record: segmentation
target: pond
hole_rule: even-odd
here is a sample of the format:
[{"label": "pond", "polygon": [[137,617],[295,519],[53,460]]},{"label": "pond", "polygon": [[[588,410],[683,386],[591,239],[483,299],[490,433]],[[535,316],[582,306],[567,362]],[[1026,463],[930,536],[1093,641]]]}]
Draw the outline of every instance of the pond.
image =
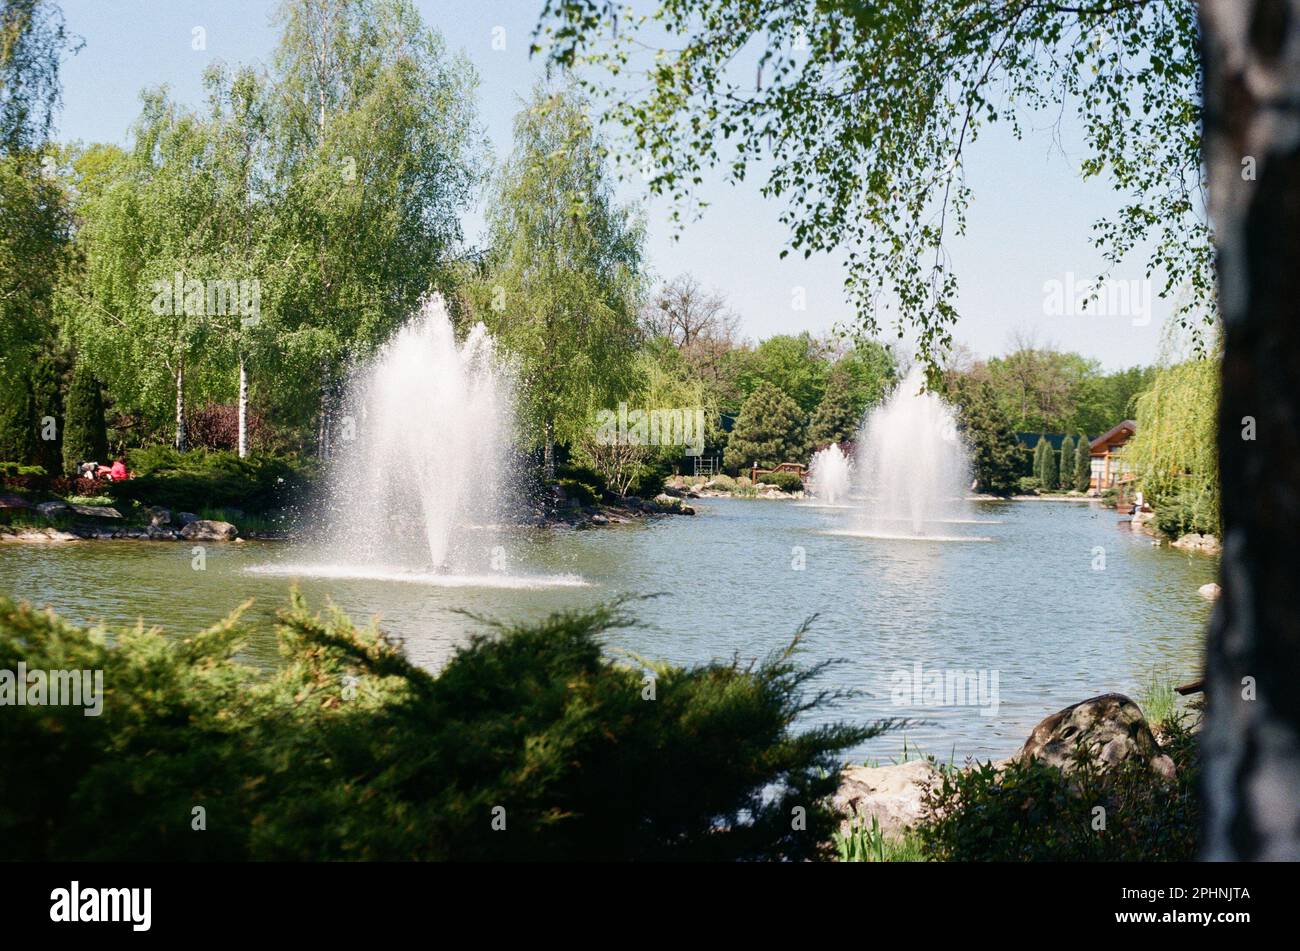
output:
[{"label": "pond", "polygon": [[[358,621],[377,615],[385,629],[404,638],[409,657],[435,670],[479,623],[459,611],[514,621],[627,594],[659,594],[633,606],[641,626],[612,633],[609,645],[677,664],[764,656],[786,645],[802,621],[816,614],[801,655],[805,664],[835,658],[822,683],[857,691],[824,718],[860,721],[899,716],[921,721],[851,751],[851,759],[890,762],[907,746],[944,759],[1000,758],[1017,750],[1039,719],[1069,704],[1111,690],[1138,696],[1152,672],[1188,681],[1200,674],[1202,635],[1211,610],[1196,588],[1217,577],[1218,559],[1159,546],[1119,525],[1115,512],[1094,504],[1037,501],[978,503],[964,542],[842,535],[843,511],[786,501],[706,499],[692,502],[699,514],[585,531],[538,530],[506,539],[508,573],[464,582],[361,570],[372,577],[301,577],[296,580],[315,608],[330,598]],[[216,621],[247,597],[255,599],[253,614],[269,617],[286,603],[287,587],[314,556],[289,543],[209,544],[202,571],[195,569],[189,544],[95,541],[62,545],[0,544],[0,592],[53,608],[71,620],[157,624],[172,632],[189,632]],[[276,662],[270,637],[249,648],[254,662]],[[943,704],[927,691],[936,676],[952,675]],[[955,693],[952,685],[970,682],[970,694]]]}]

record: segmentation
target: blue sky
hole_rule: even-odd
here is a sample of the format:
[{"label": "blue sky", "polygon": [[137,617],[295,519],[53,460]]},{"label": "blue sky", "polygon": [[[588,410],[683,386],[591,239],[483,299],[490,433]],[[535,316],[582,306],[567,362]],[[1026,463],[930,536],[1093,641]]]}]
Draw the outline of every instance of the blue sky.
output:
[{"label": "blue sky", "polygon": [[[956,340],[983,357],[1005,352],[1016,334],[1099,359],[1109,369],[1154,361],[1170,305],[1153,297],[1150,320],[1142,327],[1131,317],[1050,315],[1044,312],[1044,282],[1065,280],[1071,272],[1081,281],[1102,269],[1101,257],[1088,240],[1093,221],[1119,206],[1103,182],[1082,183],[1077,170],[1084,153],[1065,128],[1065,155],[1045,128],[1016,141],[1004,129],[988,128],[967,155],[967,175],[974,192],[966,236],[950,242],[951,259],[962,287]],[[64,103],[57,134],[64,140],[124,142],[138,111],[140,89],[165,83],[182,103],[200,104],[202,70],[210,62],[267,64],[277,37],[269,22],[277,0],[60,0],[70,29],[85,40],[85,48],[63,65]],[[649,264],[660,278],[686,271],[725,294],[741,318],[741,333],[751,338],[809,330],[820,334],[853,316],[841,290],[843,271],[835,257],[779,257],[788,235],[777,219],[782,206],[763,199],[753,178],[740,187],[709,179],[700,193],[712,206],[675,239],[664,203],[647,204]],[[512,117],[543,69],[527,52],[541,0],[415,0],[426,22],[443,33],[451,47],[464,51],[480,73],[478,112],[498,156],[508,153]],[[1112,274],[1122,280],[1143,279],[1145,254],[1137,253]],[[467,237],[473,242],[481,226],[481,208],[466,219]],[[207,49],[193,50],[194,28],[204,28]],[[792,308],[796,288],[805,288],[807,309]],[[493,29],[504,28],[505,50],[493,49]],[[621,189],[625,200],[643,200],[630,183]]]}]

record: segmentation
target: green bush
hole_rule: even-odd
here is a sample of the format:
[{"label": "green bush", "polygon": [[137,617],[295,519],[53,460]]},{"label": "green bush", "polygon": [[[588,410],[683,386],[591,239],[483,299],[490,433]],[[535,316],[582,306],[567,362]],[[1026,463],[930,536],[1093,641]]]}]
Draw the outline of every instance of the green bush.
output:
[{"label": "green bush", "polygon": [[1186,491],[1174,496],[1158,500],[1154,506],[1156,528],[1166,537],[1174,540],[1188,533],[1218,534],[1219,528],[1217,521],[1217,500],[1210,497],[1208,493],[1197,493]]},{"label": "green bush", "polygon": [[[1191,861],[1196,857],[1200,810],[1197,787],[1199,769],[1195,737],[1179,719],[1164,724],[1168,739],[1161,750],[1172,758],[1178,771],[1173,783],[1159,779],[1147,764],[1135,758],[1105,770],[1082,751],[1069,775],[1038,760],[1012,761],[1000,770],[988,762],[964,770],[948,768],[923,797],[923,816],[916,829],[928,858],[946,861]],[[1105,808],[1105,829],[1095,828],[1097,806]]]},{"label": "green bush", "polygon": [[109,491],[118,499],[160,505],[173,509],[197,512],[204,509],[238,508],[247,512],[262,512],[286,506],[311,488],[313,474],[298,457],[258,455],[240,459],[234,452],[195,450],[181,454],[166,445],[129,451],[127,463],[134,478],[112,484]]},{"label": "green bush", "polygon": [[36,477],[43,477],[48,474],[44,468],[40,466],[22,465],[24,464],[13,462],[0,462],[0,476],[11,477],[27,476]]},{"label": "green bush", "polygon": [[[239,616],[184,639],[135,626],[106,636],[64,622],[52,614],[0,599],[0,668],[102,670],[107,696],[100,717],[71,706],[11,706],[0,719],[0,761],[25,767],[0,770],[0,860],[192,859],[212,860],[625,859],[798,860],[832,858],[831,835],[839,821],[827,802],[838,786],[841,752],[886,729],[824,723],[826,695],[810,687],[825,665],[803,668],[792,660],[799,640],[759,663],[719,662],[688,668],[631,665],[611,662],[600,646],[612,629],[632,623],[618,603],[470,638],[436,676],[413,664],[373,627],[358,630],[338,611],[314,616],[297,593],[275,628],[284,662],[271,673],[246,665],[242,649],[252,631]],[[207,809],[207,831],[196,835],[189,824],[196,804]],[[811,712],[823,723],[797,733],[793,723]]]},{"label": "green bush", "polygon": [[671,473],[671,465],[661,462],[637,463],[635,474],[629,484],[628,495],[643,498],[652,498],[663,491],[665,481]]},{"label": "green bush", "polygon": [[556,466],[556,477],[558,481],[570,480],[576,483],[580,483],[589,488],[598,497],[602,496],[608,489],[607,480],[598,471],[590,466],[571,462]]},{"label": "green bush", "polygon": [[737,481],[729,475],[723,474],[719,474],[713,478],[711,487],[719,491],[724,491],[728,492],[733,491],[737,488]]},{"label": "green bush", "polygon": [[799,475],[793,472],[783,471],[762,474],[758,478],[758,483],[774,485],[786,492],[798,492],[803,490],[803,482]]},{"label": "green bush", "polygon": [[568,478],[560,478],[557,483],[564,491],[567,498],[576,500],[582,506],[594,506],[600,497],[598,490],[593,486]]},{"label": "green bush", "polygon": [[1018,481],[1018,493],[1024,495],[1035,495],[1039,493],[1041,489],[1041,481],[1036,477],[1031,476],[1029,477],[1021,477]]}]

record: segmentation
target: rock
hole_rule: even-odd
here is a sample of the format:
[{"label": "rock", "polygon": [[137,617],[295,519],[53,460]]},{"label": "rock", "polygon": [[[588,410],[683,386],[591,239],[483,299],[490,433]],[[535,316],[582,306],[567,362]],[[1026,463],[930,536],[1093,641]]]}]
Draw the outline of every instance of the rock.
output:
[{"label": "rock", "polygon": [[637,496],[631,495],[625,497],[623,501],[626,506],[631,509],[637,509],[643,504],[641,498]]},{"label": "rock", "polygon": [[31,510],[32,506],[30,503],[18,496],[11,494],[0,493],[0,510]]},{"label": "rock", "polygon": [[45,517],[50,518],[66,515],[72,513],[72,507],[62,500],[52,500],[40,503],[36,506],[36,510]]},{"label": "rock", "polygon": [[677,498],[683,497],[686,493],[684,489],[675,485],[665,485],[661,494]]},{"label": "rock", "polygon": [[1219,598],[1221,594],[1221,587],[1216,583],[1211,582],[1203,585],[1198,588],[1198,594],[1209,600],[1215,600]]},{"label": "rock", "polygon": [[238,533],[237,528],[228,522],[198,519],[185,524],[181,531],[181,536],[187,540],[210,541],[226,541],[233,540]]},{"label": "rock", "polygon": [[1080,702],[1047,717],[1036,726],[1018,755],[1020,759],[1037,759],[1068,772],[1073,769],[1076,750],[1082,746],[1090,750],[1104,769],[1136,756],[1149,764],[1154,771],[1166,778],[1173,778],[1175,768],[1172,759],[1161,752],[1140,708],[1135,702],[1122,694],[1109,693]]},{"label": "rock", "polygon": [[145,506],[145,512],[150,516],[150,525],[156,527],[170,524],[172,518],[170,510],[160,506]]},{"label": "rock", "polygon": [[928,760],[917,760],[897,765],[878,767],[846,767],[841,774],[841,783],[832,801],[836,808],[850,818],[861,815],[869,825],[872,817],[876,818],[883,832],[893,835],[916,823],[922,815],[922,797],[927,783],[938,776],[938,769]]},{"label": "rock", "polygon": [[681,505],[679,509],[680,514],[685,515],[692,516],[696,514],[696,511],[693,507],[685,505]]},{"label": "rock", "polygon": [[173,514],[173,519],[176,524],[182,527],[186,526],[194,522],[199,521],[199,516],[193,513],[185,512],[178,512]]},{"label": "rock", "polygon": [[1218,539],[1214,535],[1195,533],[1190,533],[1180,537],[1171,543],[1172,547],[1210,554],[1218,553],[1221,549]]},{"label": "rock", "polygon": [[97,518],[102,518],[121,519],[122,515],[118,510],[110,506],[93,506],[68,503],[69,508],[79,516]]},{"label": "rock", "polygon": [[680,512],[683,506],[680,498],[665,494],[660,494],[655,497],[654,502],[662,510],[672,512]]},{"label": "rock", "polygon": [[599,513],[597,514],[593,514],[590,518],[590,523],[597,525],[606,525],[610,523],[610,519],[604,515]]}]

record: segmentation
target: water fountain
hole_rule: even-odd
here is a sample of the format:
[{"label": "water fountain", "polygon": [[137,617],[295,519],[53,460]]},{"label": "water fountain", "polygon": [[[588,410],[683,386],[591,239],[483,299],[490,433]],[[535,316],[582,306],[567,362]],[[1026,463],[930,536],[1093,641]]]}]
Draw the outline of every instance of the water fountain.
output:
[{"label": "water fountain", "polygon": [[814,453],[809,466],[809,486],[811,494],[819,504],[830,506],[840,506],[848,501],[853,475],[853,464],[836,442]]},{"label": "water fountain", "polygon": [[340,447],[331,465],[327,536],[351,561],[371,565],[421,566],[452,574],[489,567],[496,542],[492,528],[504,520],[511,503],[512,478],[509,454],[512,425],[512,389],[507,371],[495,355],[492,340],[481,323],[458,343],[443,301],[436,296],[350,379],[344,404],[335,424]]},{"label": "water fountain", "polygon": [[863,496],[853,519],[856,525],[850,534],[887,538],[923,538],[931,540],[978,540],[971,537],[952,534],[950,525],[972,521],[966,500],[970,482],[968,451],[958,433],[955,410],[934,393],[924,390],[924,378],[919,368],[914,368],[896,387],[887,400],[868,414],[858,435],[854,481]]},{"label": "water fountain", "polygon": [[508,524],[521,509],[514,451],[513,373],[497,355],[487,328],[479,323],[459,342],[442,299],[435,296],[372,357],[350,375],[344,401],[332,421],[336,447],[328,475],[328,496],[316,526],[317,546],[295,547],[293,557],[246,569],[261,574],[467,587],[528,588],[586,585],[579,576],[521,574],[507,552]]}]

